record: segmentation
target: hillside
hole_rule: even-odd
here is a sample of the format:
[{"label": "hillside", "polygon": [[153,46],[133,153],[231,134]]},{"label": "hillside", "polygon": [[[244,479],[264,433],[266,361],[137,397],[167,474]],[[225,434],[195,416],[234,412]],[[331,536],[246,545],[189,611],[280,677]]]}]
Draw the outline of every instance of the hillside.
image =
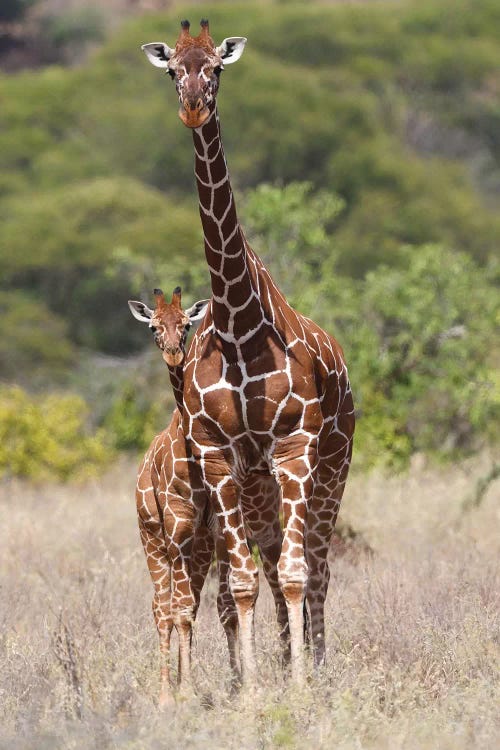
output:
[{"label": "hillside", "polygon": [[[224,72],[219,99],[226,152],[248,235],[293,303],[337,335],[347,353],[364,428],[361,440],[368,464],[387,452],[404,463],[415,449],[443,453],[473,450],[497,436],[498,380],[495,375],[500,353],[492,345],[497,316],[500,171],[500,6],[492,0],[404,2],[324,3],[216,3],[209,17],[214,38],[243,33],[250,40],[241,61]],[[90,400],[93,426],[104,425],[116,447],[141,446],[148,437],[127,422],[131,402],[142,400],[134,419],[159,427],[166,417],[154,387],[146,398],[137,362],[147,360],[158,389],[165,390],[160,359],[125,307],[128,297],[148,299],[153,287],[183,286],[185,302],[207,295],[208,284],[193,182],[191,138],[178,120],[176,96],[169,79],[147,65],[139,44],[160,37],[174,43],[181,15],[196,21],[201,7],[197,4],[133,17],[115,29],[108,27],[104,40],[77,66],[52,65],[0,76],[0,376],[6,385],[15,380],[29,391],[72,390]]]}]

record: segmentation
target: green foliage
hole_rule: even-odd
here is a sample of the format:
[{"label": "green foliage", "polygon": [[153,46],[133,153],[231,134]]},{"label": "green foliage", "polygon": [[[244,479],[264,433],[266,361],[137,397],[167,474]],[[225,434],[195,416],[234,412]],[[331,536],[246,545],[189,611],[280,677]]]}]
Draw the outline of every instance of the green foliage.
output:
[{"label": "green foliage", "polygon": [[271,267],[275,278],[279,280],[280,287],[290,298],[291,304],[299,306],[306,285],[316,280],[325,257],[332,259],[331,233],[335,220],[344,208],[344,201],[333,194],[325,191],[312,193],[312,183],[290,183],[284,187],[262,184],[247,195],[243,205],[244,223],[250,242],[259,252],[265,263]]},{"label": "green foliage", "polygon": [[[401,243],[444,242],[483,261],[496,250],[500,234],[500,222],[474,188],[478,182],[498,183],[500,151],[497,71],[500,65],[497,11],[489,0],[460,1],[464,21],[457,21],[456,2],[436,2],[337,6],[292,4],[252,7],[247,4],[221,4],[214,7],[210,25],[217,38],[240,32],[250,39],[241,61],[224,72],[219,99],[226,148],[234,181],[243,189],[267,181],[310,181],[315,188],[336,192],[347,203],[335,230],[342,269],[359,277],[382,261],[392,263]],[[74,182],[100,177],[121,180],[126,176],[169,193],[156,215],[169,212],[179,200],[179,191],[190,196],[191,222],[197,222],[193,193],[191,138],[177,118],[177,99],[169,78],[150,68],[138,46],[165,28],[171,44],[178,27],[178,9],[167,14],[142,17],[123,27],[85,67],[71,70],[52,69],[0,79],[0,167],[16,174],[3,179],[0,191],[17,193],[21,189],[79,191]],[[22,200],[8,206],[13,223],[23,223]],[[468,167],[473,161],[475,181],[472,185]],[[83,225],[81,242],[85,242],[87,226]]]},{"label": "green foliage", "polygon": [[37,480],[59,478],[63,480],[84,478],[100,470],[113,456],[102,429],[93,435],[88,435],[85,425],[88,410],[83,400],[76,395],[64,394],[54,394],[37,398],[30,396],[20,388],[15,386],[0,389],[0,477],[11,476],[24,477]]},{"label": "green foliage", "polygon": [[[101,371],[93,381],[88,396],[93,405],[93,417],[97,424],[102,425],[111,438],[115,447],[119,450],[127,450],[143,452],[149,445],[154,435],[163,430],[170,420],[175,403],[167,367],[146,326],[132,319],[128,310],[131,330],[138,328],[147,347],[144,354],[137,355],[133,358],[117,360],[113,358],[107,368],[105,363],[101,363]],[[80,388],[84,387],[90,377],[83,372],[83,378],[80,382]],[[95,372],[95,366],[87,364],[91,371]]]},{"label": "green foliage", "polygon": [[48,303],[52,309],[67,321],[75,343],[112,353],[132,350],[144,344],[144,336],[130,326],[130,316],[126,303],[128,298],[160,285],[183,285],[195,291],[200,282],[200,267],[204,259],[200,251],[198,264],[187,265],[185,259],[202,242],[199,222],[194,223],[191,211],[181,202],[171,208],[159,192],[129,178],[82,181],[71,188],[52,190],[29,198],[12,198],[0,206],[0,217],[3,221],[3,242],[0,251],[1,276],[12,285],[28,287]]},{"label": "green foliage", "polygon": [[[366,465],[381,460],[404,465],[413,449],[447,456],[494,437],[499,396],[495,368],[499,360],[492,303],[500,281],[494,261],[500,241],[500,216],[494,209],[500,183],[500,5],[494,0],[405,0],[398,3],[217,3],[209,14],[214,39],[243,33],[249,40],[243,59],[223,72],[219,100],[225,148],[234,185],[242,192],[239,207],[247,235],[292,303],[336,335],[346,350],[360,415],[356,451]],[[105,422],[119,448],[143,447],[168,418],[168,410],[158,409],[159,395],[170,391],[164,367],[150,386],[112,359],[110,383],[100,384],[95,352],[124,356],[144,348],[148,338],[132,320],[125,302],[130,298],[150,299],[152,287],[183,287],[185,303],[208,294],[208,279],[194,189],[192,139],[177,117],[178,102],[171,80],[146,62],[139,45],[162,34],[173,45],[180,17],[178,6],[165,13],[143,15],[122,26],[83,66],[55,67],[0,77],[0,377],[34,388],[65,382],[75,360],[92,363],[72,374],[74,388],[99,396],[92,400],[96,425]],[[99,38],[102,31],[100,16],[86,16],[83,23],[66,10],[52,20],[51,39],[62,50]],[[183,6],[182,16],[198,17],[198,5]]]},{"label": "green foliage", "polygon": [[153,436],[159,431],[160,417],[163,411],[159,403],[151,398],[148,391],[139,389],[135,383],[129,382],[124,385],[119,395],[115,399],[105,419],[105,427],[113,436],[114,445],[119,450],[145,450],[150,443]]},{"label": "green foliage", "polygon": [[16,292],[0,292],[0,378],[21,381],[32,384],[41,381],[64,379],[68,369],[72,367],[75,353],[67,337],[67,328],[64,321],[50,312],[43,304],[22,293]]},{"label": "green foliage", "polygon": [[41,31],[52,46],[59,50],[66,48],[71,55],[70,62],[75,60],[75,50],[90,41],[100,41],[104,36],[104,19],[98,8],[90,6],[81,8],[72,8],[61,14],[43,16],[41,23]]},{"label": "green foliage", "polygon": [[401,248],[402,264],[399,268],[381,267],[367,275],[366,279],[332,301],[325,315],[319,309],[316,317],[327,319],[346,350],[360,416],[356,446],[367,463],[383,461],[404,464],[412,451],[419,450],[447,457],[476,448],[489,440],[498,440],[499,388],[493,377],[495,350],[492,346],[500,312],[497,291],[485,272],[464,254],[453,253],[439,245]]}]

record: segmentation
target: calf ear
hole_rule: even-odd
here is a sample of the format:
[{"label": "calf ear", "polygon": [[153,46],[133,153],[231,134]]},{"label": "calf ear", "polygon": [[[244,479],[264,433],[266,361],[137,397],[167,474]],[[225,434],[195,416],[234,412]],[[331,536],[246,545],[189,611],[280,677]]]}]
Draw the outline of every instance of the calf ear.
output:
[{"label": "calf ear", "polygon": [[240,58],[243,53],[245,45],[247,41],[246,37],[230,37],[225,39],[224,39],[220,46],[216,49],[217,54],[222,58],[224,65],[234,63]]},{"label": "calf ear", "polygon": [[144,51],[151,64],[157,67],[164,68],[168,68],[168,61],[173,54],[173,51],[166,44],[159,42],[143,44],[141,48]]},{"label": "calf ear", "polygon": [[143,303],[139,301],[129,300],[128,305],[132,314],[135,318],[141,322],[147,323],[149,324],[153,315],[153,311],[149,308]]},{"label": "calf ear", "polygon": [[204,299],[206,300],[201,300],[195,303],[189,308],[185,310],[185,314],[189,317],[190,323],[200,320],[204,317],[207,308],[210,301],[209,299]]}]

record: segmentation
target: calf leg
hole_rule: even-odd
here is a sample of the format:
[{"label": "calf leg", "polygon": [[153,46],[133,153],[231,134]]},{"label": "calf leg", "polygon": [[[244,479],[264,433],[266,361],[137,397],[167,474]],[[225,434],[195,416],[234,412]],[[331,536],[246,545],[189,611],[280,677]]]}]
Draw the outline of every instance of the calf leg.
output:
[{"label": "calf leg", "polygon": [[171,569],[167,553],[162,527],[159,521],[152,518],[147,522],[139,516],[139,529],[148,567],[154,587],[154,593],[152,607],[159,638],[160,654],[160,683],[159,706],[164,707],[172,703],[173,697],[170,677],[171,665],[170,643],[173,626],[173,621],[170,604],[171,590]]},{"label": "calf leg", "polygon": [[195,519],[195,513],[194,506],[172,492],[168,492],[164,512],[164,523],[165,537],[172,568],[172,580],[171,611],[173,622],[178,634],[179,643],[178,688],[186,693],[191,693],[191,652],[192,630],[197,607],[197,598],[193,590],[191,574],[191,558],[193,547]]}]

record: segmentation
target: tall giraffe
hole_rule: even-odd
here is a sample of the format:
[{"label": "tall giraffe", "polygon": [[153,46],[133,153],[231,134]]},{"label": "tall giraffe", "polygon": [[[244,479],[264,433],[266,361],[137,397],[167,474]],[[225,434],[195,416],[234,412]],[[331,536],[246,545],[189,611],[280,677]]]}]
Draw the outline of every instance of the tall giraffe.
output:
[{"label": "tall giraffe", "polygon": [[[304,598],[309,605],[315,664],[322,664],[325,657],[324,634],[324,606],[329,580],[327,554],[351,460],[354,419],[353,400],[344,358],[339,344],[313,322],[291,308],[263,264],[249,246],[239,223],[222,144],[216,102],[221,72],[227,64],[237,61],[243,52],[246,38],[230,36],[216,48],[209,33],[208,21],[202,19],[200,35],[191,37],[189,22],[184,21],[174,50],[159,42],[142,46],[151,63],[166,70],[175,82],[180,104],[179,117],[192,130],[199,204],[212,289],[212,301],[187,353],[184,369],[183,421],[185,434],[220,522],[230,561],[230,583],[238,614],[244,681],[251,682],[256,671],[253,619],[258,589],[257,569],[247,544],[244,521],[247,510],[242,500],[242,488],[257,476],[276,480],[280,490],[284,532],[278,567],[279,582],[287,606],[290,632],[292,677],[300,683],[303,679]],[[262,502],[256,493],[249,504]]]},{"label": "tall giraffe", "polygon": [[[177,407],[169,426],[152,441],[139,470],[136,488],[137,507],[141,537],[155,590],[153,609],[159,634],[162,659],[160,705],[169,703],[172,697],[170,682],[170,638],[174,623],[179,634],[179,682],[181,688],[190,688],[190,653],[191,627],[196,615],[202,587],[216,547],[219,584],[217,603],[220,621],[226,633],[234,686],[240,682],[240,673],[237,614],[229,583],[229,561],[223,538],[209,521],[208,497],[186,443],[180,418],[183,406],[183,363],[187,333],[193,322],[203,317],[209,300],[201,300],[184,312],[181,305],[181,288],[175,287],[170,304],[166,302],[162,290],[154,289],[156,307],[153,311],[142,302],[129,300],[129,308],[136,319],[148,325],[168,367]],[[245,518],[247,535],[257,543],[263,564],[263,569],[275,599],[285,658],[287,653],[288,629],[286,605],[279,586],[276,566],[281,545],[281,529],[275,518],[278,499],[274,482],[258,478],[260,504],[250,503],[255,494],[255,478],[243,487],[242,502],[251,506]]]}]

